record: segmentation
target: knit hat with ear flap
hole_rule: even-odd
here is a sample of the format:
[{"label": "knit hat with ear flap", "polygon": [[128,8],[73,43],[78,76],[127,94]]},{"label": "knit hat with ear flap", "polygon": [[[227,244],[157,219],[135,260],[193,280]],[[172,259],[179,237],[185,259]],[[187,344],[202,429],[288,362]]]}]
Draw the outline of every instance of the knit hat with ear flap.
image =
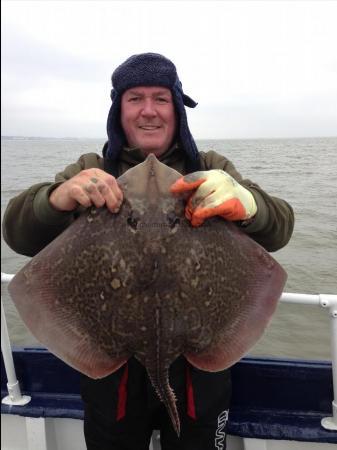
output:
[{"label": "knit hat with ear flap", "polygon": [[104,157],[113,160],[117,159],[123,146],[127,144],[124,132],[121,125],[121,98],[123,93],[128,89],[139,86],[161,86],[170,89],[174,102],[177,119],[177,137],[180,144],[188,159],[189,171],[199,170],[199,154],[194,140],[189,130],[185,106],[193,108],[198,104],[182,91],[182,85],[178,77],[175,65],[168,59],[160,54],[152,53],[144,53],[131,56],[115,70],[112,75],[112,85],[111,96],[112,104],[108,115],[107,124],[108,144],[105,148]]}]

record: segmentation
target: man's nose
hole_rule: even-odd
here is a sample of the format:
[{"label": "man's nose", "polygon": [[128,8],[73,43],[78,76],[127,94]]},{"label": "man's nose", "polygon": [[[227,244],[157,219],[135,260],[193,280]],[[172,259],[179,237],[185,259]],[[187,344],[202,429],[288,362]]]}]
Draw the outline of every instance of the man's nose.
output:
[{"label": "man's nose", "polygon": [[155,103],[150,99],[145,99],[142,110],[141,112],[143,116],[149,117],[153,117],[157,115],[157,113],[155,107]]}]

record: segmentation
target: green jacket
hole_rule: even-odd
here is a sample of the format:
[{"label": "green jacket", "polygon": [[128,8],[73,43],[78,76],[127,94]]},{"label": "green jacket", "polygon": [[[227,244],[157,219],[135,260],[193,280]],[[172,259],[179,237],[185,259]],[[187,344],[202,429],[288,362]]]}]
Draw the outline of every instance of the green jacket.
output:
[{"label": "green jacket", "polygon": [[[66,228],[85,210],[81,207],[71,212],[61,212],[53,209],[48,200],[51,192],[61,183],[69,179],[84,169],[95,168],[103,169],[103,158],[96,153],[89,153],[81,156],[77,162],[66,167],[64,171],[56,175],[54,184],[46,182],[34,185],[9,201],[3,221],[3,236],[8,245],[17,253],[29,256],[34,256]],[[241,229],[269,251],[275,251],[286,245],[290,238],[293,230],[294,222],[293,210],[284,200],[270,196],[266,193],[256,184],[247,179],[243,179],[232,163],[223,156],[213,151],[205,153],[200,151],[201,170],[221,169],[227,172],[241,184],[251,191],[257,203],[257,213],[253,222]],[[180,148],[174,147],[162,155],[159,159],[182,174],[186,174],[184,155]],[[118,164],[118,171],[119,175],[145,159],[138,149],[123,149]]]}]

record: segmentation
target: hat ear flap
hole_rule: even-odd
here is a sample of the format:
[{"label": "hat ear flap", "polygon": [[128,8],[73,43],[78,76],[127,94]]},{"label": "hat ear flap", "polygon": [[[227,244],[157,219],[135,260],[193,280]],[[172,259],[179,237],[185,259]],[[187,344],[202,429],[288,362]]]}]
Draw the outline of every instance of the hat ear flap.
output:
[{"label": "hat ear flap", "polygon": [[117,93],[114,88],[113,90],[112,88],[110,95],[111,100],[114,101],[116,98],[118,94]]},{"label": "hat ear flap", "polygon": [[126,142],[125,136],[120,122],[121,108],[121,96],[114,90],[111,91],[112,104],[110,108],[107,120],[108,147],[105,153],[105,157],[109,159],[113,160],[117,159],[121,150]]},{"label": "hat ear flap", "polygon": [[198,103],[193,100],[192,98],[187,95],[183,93],[182,96],[183,102],[185,106],[192,108],[196,107]]},{"label": "hat ear flap", "polygon": [[181,81],[179,80],[178,75],[172,88],[173,94],[177,97],[181,97],[184,105],[189,107],[192,108],[196,107],[198,103],[196,102],[190,97],[183,92],[183,89]]},{"label": "hat ear flap", "polygon": [[[177,128],[177,134],[180,143],[187,157],[188,161],[188,172],[199,170],[200,166],[199,155],[198,150],[192,135],[189,129],[186,111],[184,105],[185,103],[184,94],[179,90],[175,88],[173,90],[173,98],[175,106],[178,121]],[[196,106],[196,104],[190,97],[186,96],[191,102],[192,107]]]}]

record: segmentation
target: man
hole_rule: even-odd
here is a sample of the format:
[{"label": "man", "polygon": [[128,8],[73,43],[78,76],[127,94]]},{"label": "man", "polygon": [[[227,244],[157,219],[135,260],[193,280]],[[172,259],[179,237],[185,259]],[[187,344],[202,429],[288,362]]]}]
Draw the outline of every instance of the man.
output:
[{"label": "man", "polygon": [[[112,75],[112,103],[107,122],[108,141],[103,147],[103,158],[93,153],[82,155],[78,161],[56,175],[55,183],[38,183],[10,201],[4,219],[4,237],[9,246],[19,253],[33,256],[59,234],[87,208],[93,205],[99,207],[106,205],[112,214],[117,213],[124,197],[115,179],[125,171],[141,162],[150,153],[185,176],[178,180],[171,189],[174,193],[188,192],[190,196],[186,206],[186,216],[193,226],[200,226],[209,217],[216,215],[232,221],[253,239],[270,251],[274,251],[286,245],[292,233],[294,221],[292,209],[285,201],[268,195],[260,187],[248,180],[244,180],[229,160],[213,151],[207,153],[199,152],[188,127],[185,106],[195,107],[196,103],[183,92],[174,64],[162,55],[148,53],[132,56],[117,68]],[[154,392],[144,368],[133,358],[115,373],[101,380],[92,380],[83,376],[81,390],[85,408],[85,436],[88,450],[136,449],[143,450],[148,448],[152,429],[161,429],[162,449],[204,450],[225,448],[224,432],[230,400],[230,381],[229,372],[208,373],[195,369],[182,356],[171,365],[170,382],[177,396],[177,404],[181,420],[181,437],[176,436],[166,411]]]}]

